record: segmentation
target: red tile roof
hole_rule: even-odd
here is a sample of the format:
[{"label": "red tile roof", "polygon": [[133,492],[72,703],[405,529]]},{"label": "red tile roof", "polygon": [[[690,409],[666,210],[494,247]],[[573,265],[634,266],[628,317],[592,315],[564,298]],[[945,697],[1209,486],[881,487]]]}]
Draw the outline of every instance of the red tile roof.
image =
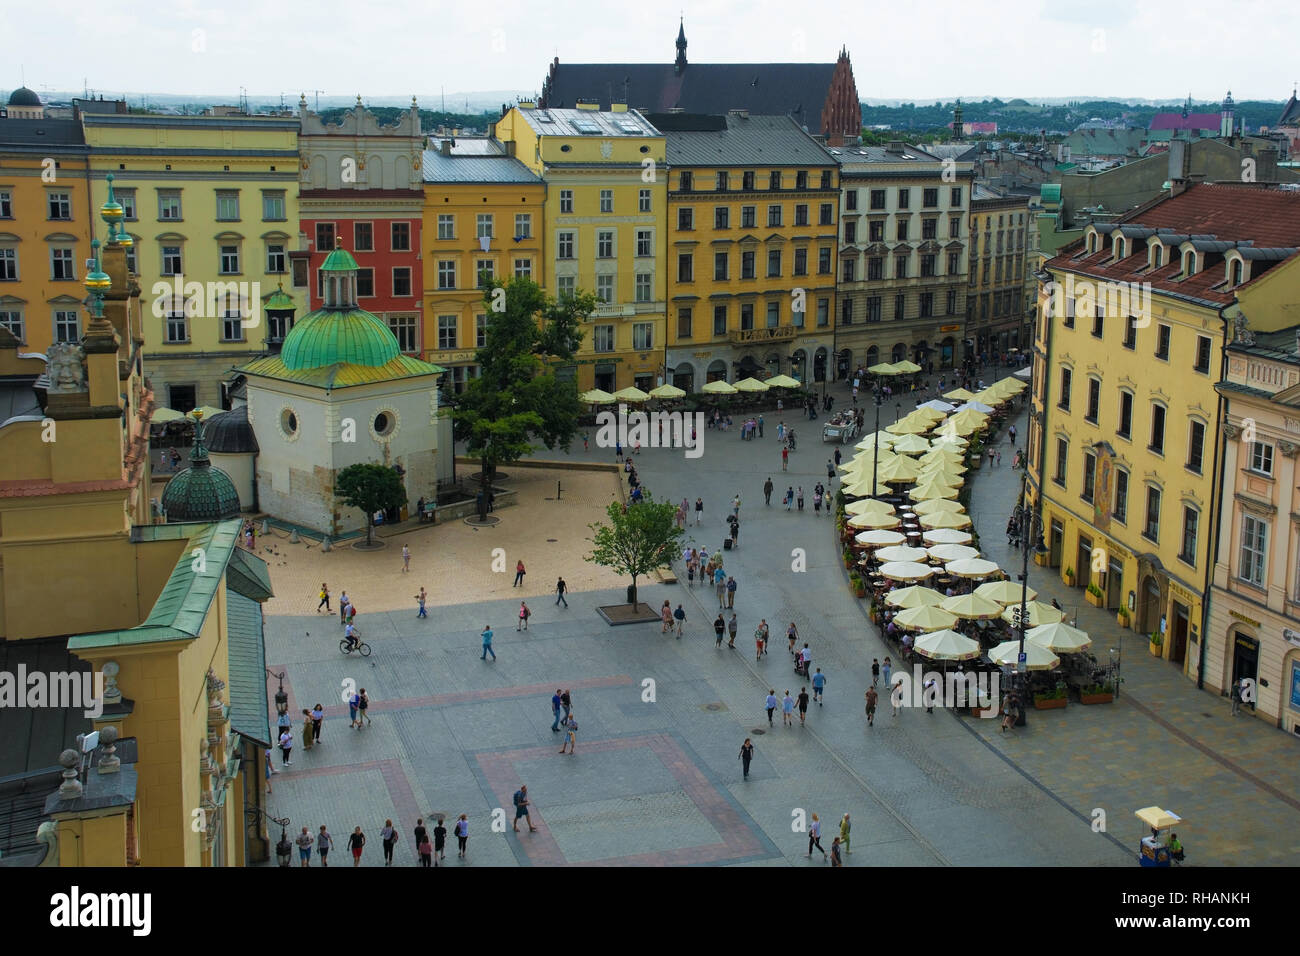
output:
[{"label": "red tile roof", "polygon": [[72,482],[54,482],[43,478],[0,481],[0,498],[33,497],[126,490],[132,486],[125,480],[120,478]]},{"label": "red tile roof", "polygon": [[[1157,229],[1170,229],[1179,234],[1210,236],[1225,242],[1252,241],[1255,248],[1290,248],[1300,250],[1300,191],[1275,189],[1229,184],[1193,184],[1180,194],[1129,214],[1121,223]],[[1129,239],[1130,255],[1117,262],[1111,261],[1111,237],[1106,236],[1099,252],[1083,256],[1083,240],[1071,244],[1047,265],[1104,279],[1132,282],[1150,282],[1154,289],[1229,305],[1235,298],[1235,291],[1213,290],[1225,282],[1223,253],[1206,253],[1204,269],[1186,280],[1170,281],[1181,273],[1182,265],[1175,252],[1162,268],[1148,272],[1147,244],[1145,239]],[[1275,261],[1257,260],[1251,261],[1251,282],[1285,261],[1294,261],[1299,252]]]}]

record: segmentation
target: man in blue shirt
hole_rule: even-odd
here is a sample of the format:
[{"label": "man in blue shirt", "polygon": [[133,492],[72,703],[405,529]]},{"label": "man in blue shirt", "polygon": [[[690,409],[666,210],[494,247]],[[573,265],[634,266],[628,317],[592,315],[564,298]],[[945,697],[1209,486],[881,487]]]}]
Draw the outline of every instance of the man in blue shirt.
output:
[{"label": "man in blue shirt", "polygon": [[485,626],[482,636],[482,651],[481,660],[486,660],[488,654],[491,654],[494,663],[496,658],[492,645],[493,632],[489,626]]},{"label": "man in blue shirt", "polygon": [[819,667],[811,679],[814,690],[814,698],[819,705],[822,706],[822,698],[824,687],[826,682],[826,678]]},{"label": "man in blue shirt", "polygon": [[770,727],[773,723],[773,714],[778,705],[778,700],[773,689],[771,689],[765,701],[765,705]]},{"label": "man in blue shirt", "polygon": [[553,732],[559,732],[559,726],[561,710],[561,691],[557,689],[551,700],[553,710],[554,718],[552,729]]}]

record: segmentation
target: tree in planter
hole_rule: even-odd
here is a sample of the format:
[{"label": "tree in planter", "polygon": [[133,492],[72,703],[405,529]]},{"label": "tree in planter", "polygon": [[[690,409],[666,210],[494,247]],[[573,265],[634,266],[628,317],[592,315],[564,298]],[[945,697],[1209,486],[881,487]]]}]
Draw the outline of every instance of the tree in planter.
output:
[{"label": "tree in planter", "polygon": [[545,362],[571,362],[582,338],[581,321],[596,309],[596,297],[585,293],[553,299],[530,279],[516,278],[508,281],[492,280],[483,293],[487,311],[486,343],[476,354],[481,374],[467,383],[464,393],[457,397],[453,418],[456,438],[467,442],[467,453],[481,460],[481,493],[478,509],[480,521],[486,518],[491,485],[497,466],[518,460],[533,451],[535,439],[551,450],[558,446],[566,450],[577,431],[578,418],[583,410],[574,380],[558,379]]},{"label": "tree in planter", "polygon": [[670,502],[656,503],[649,492],[643,492],[642,500],[626,507],[614,501],[606,509],[610,524],[591,523],[593,548],[588,560],[632,577],[630,605],[637,605],[637,580],[669,562],[678,549],[679,541],[685,534],[684,529],[677,527],[675,519],[677,505]]},{"label": "tree in planter", "polygon": [[373,541],[374,513],[401,507],[408,499],[401,477],[396,470],[389,466],[375,463],[363,463],[349,466],[339,472],[336,481],[335,492],[345,505],[359,509],[366,515],[366,547],[372,547]]}]

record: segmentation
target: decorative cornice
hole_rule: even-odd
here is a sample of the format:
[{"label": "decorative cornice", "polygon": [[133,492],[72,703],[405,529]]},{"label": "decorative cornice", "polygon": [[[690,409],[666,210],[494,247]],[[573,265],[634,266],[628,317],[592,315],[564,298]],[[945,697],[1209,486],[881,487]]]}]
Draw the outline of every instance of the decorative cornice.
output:
[{"label": "decorative cornice", "polygon": [[1241,429],[1237,425],[1231,424],[1225,422],[1222,426],[1222,430],[1227,438],[1234,441],[1238,439],[1241,433]]},{"label": "decorative cornice", "polygon": [[1279,440],[1277,443],[1278,448],[1284,457],[1289,458],[1294,458],[1300,450],[1300,446],[1292,442]]}]

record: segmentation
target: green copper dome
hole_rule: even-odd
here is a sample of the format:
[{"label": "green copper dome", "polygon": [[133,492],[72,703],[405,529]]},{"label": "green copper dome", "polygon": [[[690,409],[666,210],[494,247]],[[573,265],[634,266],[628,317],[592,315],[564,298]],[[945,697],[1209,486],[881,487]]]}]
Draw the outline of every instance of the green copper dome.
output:
[{"label": "green copper dome", "polygon": [[201,420],[196,423],[195,444],[190,456],[190,468],[171,478],[165,489],[161,504],[169,522],[200,521],[217,521],[239,516],[241,509],[238,493],[232,481],[224,471],[211,466],[203,440],[204,425]]},{"label": "green copper dome", "polygon": [[281,283],[276,289],[263,299],[263,308],[267,310],[282,311],[291,311],[296,309],[296,305],[292,297],[284,291]]}]

